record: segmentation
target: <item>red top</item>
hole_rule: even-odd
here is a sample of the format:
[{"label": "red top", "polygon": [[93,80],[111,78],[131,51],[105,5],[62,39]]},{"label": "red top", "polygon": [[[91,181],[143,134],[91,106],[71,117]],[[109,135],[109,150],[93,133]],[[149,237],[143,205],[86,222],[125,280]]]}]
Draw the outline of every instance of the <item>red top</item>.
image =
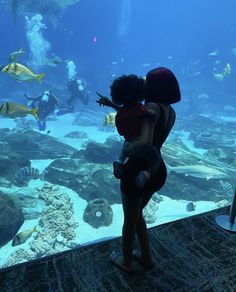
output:
[{"label": "red top", "polygon": [[148,110],[145,106],[141,104],[139,104],[126,108],[121,109],[117,114],[115,120],[118,133],[125,138],[126,141],[130,141],[138,137],[141,133],[142,119],[147,116]]}]

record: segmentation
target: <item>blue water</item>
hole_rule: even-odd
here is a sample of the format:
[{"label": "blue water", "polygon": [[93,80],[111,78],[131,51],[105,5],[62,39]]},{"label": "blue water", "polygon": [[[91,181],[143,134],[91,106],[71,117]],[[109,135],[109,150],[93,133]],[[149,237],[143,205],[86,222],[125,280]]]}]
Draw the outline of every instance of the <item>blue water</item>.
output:
[{"label": "blue water", "polygon": [[[62,62],[54,67],[40,64],[30,65],[32,58],[30,48],[35,40],[37,49],[37,36],[28,40],[25,16],[34,17],[35,11],[32,6],[33,13],[19,13],[15,18],[11,11],[6,9],[0,0],[0,65],[7,65],[9,54],[22,48],[26,53],[18,60],[38,73],[45,73],[41,86],[37,81],[27,82],[18,82],[0,71],[0,105],[6,99],[26,105],[25,93],[31,96],[40,96],[44,90],[51,90],[65,104],[70,94],[67,87],[68,79],[67,60],[73,61],[76,66],[78,77],[85,80],[90,94],[89,105],[83,105],[79,100],[76,112],[66,117],[62,116],[48,123],[51,136],[78,149],[86,147],[86,143],[92,139],[103,143],[109,135],[118,136],[115,129],[102,127],[104,115],[110,110],[98,107],[96,91],[109,96],[111,82],[119,75],[132,73],[142,76],[155,67],[164,66],[169,68],[176,74],[182,94],[182,102],[174,106],[177,113],[176,128],[172,131],[169,142],[178,144],[177,151],[172,153],[167,151],[172,160],[174,166],[185,161],[184,153],[182,160],[178,155],[186,146],[190,152],[189,164],[198,164],[209,149],[215,151],[212,160],[215,168],[219,159],[221,171],[229,164],[228,176],[223,178],[209,180],[201,177],[177,176],[176,183],[180,178],[180,189],[185,190],[187,184],[194,194],[190,199],[186,190],[185,197],[176,198],[175,189],[167,186],[163,194],[167,197],[197,201],[194,196],[200,190],[202,203],[196,207],[197,212],[202,212],[214,207],[217,196],[224,199],[224,192],[232,188],[232,172],[235,164],[230,145],[233,139],[235,124],[230,124],[220,132],[215,125],[209,130],[208,126],[215,123],[219,128],[235,116],[236,104],[235,82],[236,76],[236,4],[234,0],[223,1],[217,0],[200,1],[192,0],[121,0],[117,1],[107,0],[81,0],[77,3],[55,12],[49,8],[44,14],[41,10],[42,22],[47,27],[42,29],[43,45],[47,42],[51,45],[45,56],[49,59],[54,53]],[[122,216],[116,212],[122,208],[118,203],[115,207],[118,226],[113,225],[97,236],[94,240],[120,235]],[[159,210],[162,218],[187,216],[184,203],[177,206],[173,212],[166,207]],[[79,229],[82,223],[82,213],[86,206],[86,201],[77,204],[78,194],[74,193],[71,197],[79,218]],[[64,136],[73,130],[81,130],[87,133],[87,138],[73,140]],[[192,133],[192,126],[205,135],[204,145],[196,145]],[[90,230],[81,230],[77,231],[76,244],[85,243]],[[221,74],[228,63],[232,71],[222,80],[217,80],[217,74]],[[36,158],[31,165],[43,168],[51,162],[50,158],[43,162]],[[214,126],[219,133],[215,140],[215,145],[210,144],[207,150],[207,136],[211,141]],[[12,248],[9,242],[5,249],[7,257],[19,247]],[[5,264],[10,265],[11,261],[0,254],[0,267]],[[8,0],[4,2],[23,4],[31,1]],[[228,137],[225,129],[229,129],[229,144],[220,144]],[[30,244],[28,240],[26,245],[19,246],[30,252]],[[39,222],[34,222],[21,229],[33,228]],[[4,128],[9,125],[13,128],[14,120],[7,124],[3,124],[0,128]],[[210,189],[213,193],[212,198],[204,194]],[[71,124],[77,114],[77,121],[75,125]],[[103,168],[112,170],[110,163]],[[211,201],[209,208],[203,201]],[[55,1],[43,0],[48,4]],[[81,120],[88,119],[88,125]],[[169,204],[167,199],[161,205]],[[182,214],[177,214],[180,207]],[[102,197],[102,192],[97,195]],[[176,206],[175,200],[172,205]],[[218,191],[221,185],[222,190]],[[69,244],[65,249],[70,248]],[[55,8],[52,4],[51,9]]]},{"label": "blue water", "polygon": [[[222,1],[193,1],[183,0],[177,3],[173,0],[165,1],[157,1],[153,0],[145,1],[124,0],[117,2],[106,0],[102,2],[98,0],[88,1],[81,0],[80,2],[67,8],[61,15],[56,15],[59,24],[55,30],[48,19],[42,19],[48,28],[42,32],[44,36],[51,44],[51,50],[63,60],[71,59],[78,65],[78,73],[88,81],[92,92],[97,89],[109,91],[110,78],[112,73],[118,75],[126,73],[134,73],[143,75],[157,63],[172,68],[181,82],[184,96],[186,87],[191,88],[192,92],[197,93],[200,88],[209,89],[217,100],[221,102],[217,88],[221,85],[212,78],[212,70],[214,66],[214,61],[218,60],[222,62],[216,66],[220,72],[227,62],[231,64],[232,71],[231,76],[225,81],[224,96],[232,95],[234,89],[232,81],[235,77],[236,57],[232,55],[231,49],[235,47],[235,28],[236,22],[234,12],[236,5],[233,0],[222,3]],[[1,25],[0,30],[1,40],[0,63],[6,64],[9,53],[14,51],[21,47],[27,51],[23,59],[27,61],[28,42],[26,36],[24,16],[18,15],[15,23],[11,12],[4,9],[2,4],[0,10]],[[66,80],[66,69],[61,66],[47,74],[47,79],[61,81]],[[189,66],[193,72],[201,72],[200,77],[189,76],[185,72]],[[1,95],[9,95],[9,88],[2,86]],[[1,84],[5,82],[17,86],[6,78],[0,76]],[[218,50],[218,57],[208,57],[209,53]],[[92,42],[94,37],[98,38],[96,43]],[[141,64],[152,64],[147,68]],[[45,72],[49,68],[41,68]],[[114,61],[119,63],[112,65]]]}]

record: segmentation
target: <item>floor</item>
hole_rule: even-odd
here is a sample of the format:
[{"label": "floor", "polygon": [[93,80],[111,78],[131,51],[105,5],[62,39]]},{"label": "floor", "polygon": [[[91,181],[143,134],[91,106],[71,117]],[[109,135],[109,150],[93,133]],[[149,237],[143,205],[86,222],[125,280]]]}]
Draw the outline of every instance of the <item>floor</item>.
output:
[{"label": "floor", "polygon": [[156,264],[154,268],[148,271],[143,269],[139,264],[135,263],[136,274],[128,275],[114,266],[109,261],[109,256],[112,250],[120,248],[120,238],[83,247],[12,267],[0,271],[0,291],[70,291],[148,291],[176,291],[200,291],[216,291],[221,292],[236,291],[236,234],[228,232],[217,226],[214,219],[217,214],[229,214],[229,208],[227,207],[206,213],[170,223],[165,224],[149,229],[150,240]]}]

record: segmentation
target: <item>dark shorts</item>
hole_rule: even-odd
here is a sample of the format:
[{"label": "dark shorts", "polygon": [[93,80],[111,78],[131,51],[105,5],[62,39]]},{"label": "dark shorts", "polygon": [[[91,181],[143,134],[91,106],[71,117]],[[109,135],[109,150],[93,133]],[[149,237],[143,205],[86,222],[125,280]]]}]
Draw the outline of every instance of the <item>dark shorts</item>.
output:
[{"label": "dark shorts", "polygon": [[141,191],[137,188],[134,180],[137,175],[140,171],[140,170],[145,169],[145,165],[143,165],[141,161],[136,158],[129,158],[131,159],[124,169],[125,170],[124,177],[120,179],[120,184],[121,192],[126,196],[134,198],[142,196],[143,202],[148,202],[153,194],[158,191],[164,186],[167,176],[167,172],[165,164],[163,160],[162,161],[159,167],[156,172],[150,179],[146,184],[144,188]]}]

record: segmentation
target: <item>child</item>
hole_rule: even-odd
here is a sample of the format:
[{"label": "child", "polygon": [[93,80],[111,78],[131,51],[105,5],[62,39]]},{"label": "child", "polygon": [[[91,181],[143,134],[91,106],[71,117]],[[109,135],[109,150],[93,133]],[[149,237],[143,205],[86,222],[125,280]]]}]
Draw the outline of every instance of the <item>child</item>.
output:
[{"label": "child", "polygon": [[115,178],[121,178],[124,174],[124,163],[126,167],[126,172],[129,172],[129,157],[135,156],[139,158],[144,162],[145,168],[140,170],[135,178],[135,182],[138,189],[142,189],[146,182],[150,179],[151,175],[155,173],[159,166],[161,161],[160,154],[153,146],[149,147],[145,145],[139,147],[135,153],[130,153],[129,146],[137,141],[140,135],[143,119],[148,118],[154,124],[156,120],[156,113],[149,110],[141,103],[144,99],[145,80],[135,75],[123,75],[115,80],[111,86],[111,92],[112,100],[98,93],[97,93],[100,98],[97,102],[102,105],[113,107],[117,112],[115,120],[118,133],[125,138],[124,148],[119,159],[113,163]]}]

